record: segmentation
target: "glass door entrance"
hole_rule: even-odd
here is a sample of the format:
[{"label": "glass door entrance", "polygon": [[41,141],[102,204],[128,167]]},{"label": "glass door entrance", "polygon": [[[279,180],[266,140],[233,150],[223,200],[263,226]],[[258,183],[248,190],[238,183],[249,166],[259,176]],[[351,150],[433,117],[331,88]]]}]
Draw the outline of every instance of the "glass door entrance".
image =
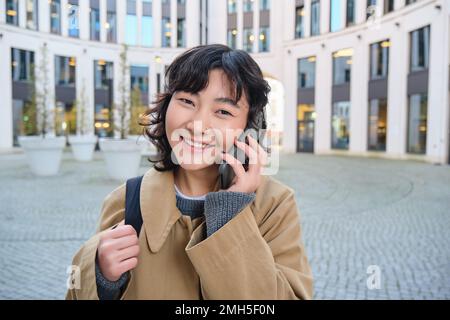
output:
[{"label": "glass door entrance", "polygon": [[316,115],[314,109],[314,105],[310,104],[300,104],[297,108],[297,152],[314,152],[314,139],[315,119]]}]

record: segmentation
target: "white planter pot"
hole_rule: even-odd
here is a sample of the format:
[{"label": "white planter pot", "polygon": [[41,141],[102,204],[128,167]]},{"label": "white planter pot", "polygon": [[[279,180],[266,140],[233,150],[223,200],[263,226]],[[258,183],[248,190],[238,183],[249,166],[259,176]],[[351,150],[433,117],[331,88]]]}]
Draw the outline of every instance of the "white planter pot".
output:
[{"label": "white planter pot", "polygon": [[141,147],[141,155],[147,157],[154,155],[158,154],[157,153],[156,147],[144,136],[133,135],[129,135],[128,138],[129,140],[133,140],[137,142]]},{"label": "white planter pot", "polygon": [[86,162],[92,160],[96,143],[97,143],[97,136],[93,135],[86,135],[84,136],[69,136],[69,139],[74,157],[78,161]]},{"label": "white planter pot", "polygon": [[124,181],[130,178],[137,176],[141,160],[141,145],[137,145],[135,140],[131,139],[126,139],[122,140],[118,139],[111,139],[103,138],[99,140],[100,148],[104,155],[108,173],[111,178],[118,180]]},{"label": "white planter pot", "polygon": [[44,139],[39,136],[22,136],[18,138],[20,146],[24,149],[31,171],[38,176],[49,176],[56,175],[59,171],[62,155],[62,153],[66,143],[65,137],[48,137]]}]

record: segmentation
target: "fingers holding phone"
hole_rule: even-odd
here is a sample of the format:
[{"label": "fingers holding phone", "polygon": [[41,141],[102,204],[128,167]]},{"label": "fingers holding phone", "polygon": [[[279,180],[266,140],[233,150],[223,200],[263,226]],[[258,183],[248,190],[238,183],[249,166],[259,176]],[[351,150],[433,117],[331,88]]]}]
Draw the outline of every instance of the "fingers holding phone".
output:
[{"label": "fingers holding phone", "polygon": [[229,153],[222,154],[222,159],[230,165],[236,175],[231,185],[226,191],[237,192],[254,193],[261,183],[261,169],[267,162],[267,154],[265,151],[254,138],[249,135],[247,137],[249,144],[243,142],[238,140],[235,141],[235,145],[245,153],[248,158],[248,170],[246,171],[242,163],[232,155]]}]

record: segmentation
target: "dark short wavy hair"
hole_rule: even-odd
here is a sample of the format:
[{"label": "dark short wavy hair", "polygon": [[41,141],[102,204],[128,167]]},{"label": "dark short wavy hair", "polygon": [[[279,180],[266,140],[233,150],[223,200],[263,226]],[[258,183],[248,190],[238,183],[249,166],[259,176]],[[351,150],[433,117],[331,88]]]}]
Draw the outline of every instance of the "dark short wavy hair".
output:
[{"label": "dark short wavy hair", "polygon": [[216,69],[222,69],[233,86],[234,99],[237,104],[244,91],[250,107],[247,124],[247,128],[266,129],[265,108],[268,102],[268,95],[271,89],[257,64],[249,54],[242,50],[234,50],[224,45],[218,44],[202,45],[189,49],[177,57],[166,70],[165,77],[164,92],[159,94],[148,110],[140,117],[139,124],[144,127],[143,133],[156,147],[158,154],[156,158],[149,157],[150,162],[155,163],[155,169],[159,171],[167,171],[172,170],[178,166],[171,161],[171,154],[172,150],[166,135],[165,121],[167,110],[173,94],[177,91],[183,91],[191,93],[198,93],[208,86],[209,71]]}]

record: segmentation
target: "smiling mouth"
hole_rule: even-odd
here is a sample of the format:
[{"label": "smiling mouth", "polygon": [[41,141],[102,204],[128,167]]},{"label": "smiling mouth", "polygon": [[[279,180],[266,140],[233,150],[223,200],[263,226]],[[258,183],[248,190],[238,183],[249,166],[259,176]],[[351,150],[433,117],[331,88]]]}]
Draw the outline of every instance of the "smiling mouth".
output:
[{"label": "smiling mouth", "polygon": [[181,137],[182,141],[187,145],[192,148],[196,150],[202,150],[216,146],[214,145],[216,144],[207,143],[203,143],[191,140],[184,137]]}]

